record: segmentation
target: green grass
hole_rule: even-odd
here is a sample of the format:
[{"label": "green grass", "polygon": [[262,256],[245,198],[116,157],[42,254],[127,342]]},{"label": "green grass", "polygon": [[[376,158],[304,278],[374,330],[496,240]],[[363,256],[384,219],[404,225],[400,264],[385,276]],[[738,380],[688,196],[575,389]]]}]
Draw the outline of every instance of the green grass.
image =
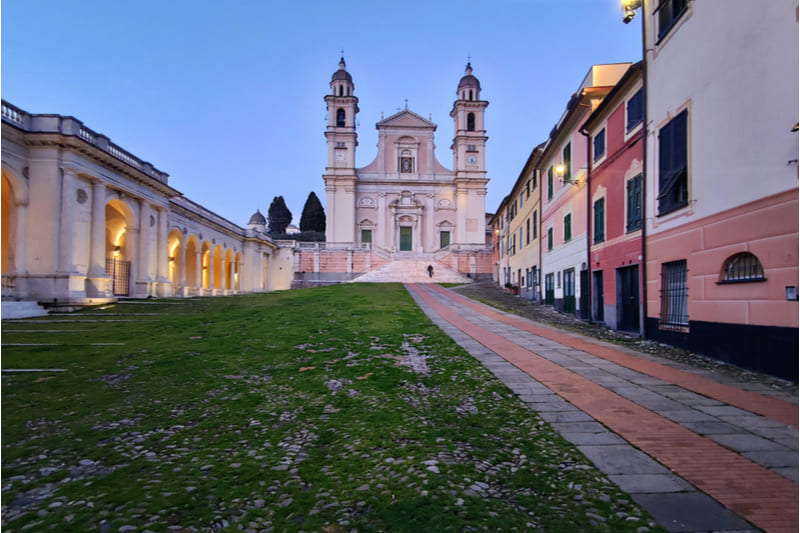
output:
[{"label": "green grass", "polygon": [[[2,368],[64,368],[64,373],[3,374],[2,401],[3,530],[116,531],[124,525],[161,532],[174,525],[215,531],[227,522],[234,528],[321,531],[433,531],[462,530],[633,531],[649,522],[647,516],[510,391],[427,319],[400,285],[352,284],[261,295],[117,304],[70,315],[70,323],[3,323],[3,343],[55,343],[61,346],[3,348]],[[408,366],[408,355],[424,355],[425,373]],[[25,333],[18,330],[63,330],[59,333]],[[111,322],[73,322],[101,317]],[[125,346],[88,346],[121,341]]]}]

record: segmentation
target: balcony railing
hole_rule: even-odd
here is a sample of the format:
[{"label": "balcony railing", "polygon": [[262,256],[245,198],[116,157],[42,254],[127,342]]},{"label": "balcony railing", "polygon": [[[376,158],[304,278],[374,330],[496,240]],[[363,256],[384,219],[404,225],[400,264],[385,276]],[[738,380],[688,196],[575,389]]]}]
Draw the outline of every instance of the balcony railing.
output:
[{"label": "balcony railing", "polygon": [[58,115],[43,115],[31,114],[5,101],[2,101],[2,121],[13,125],[27,132],[34,133],[57,133],[68,136],[74,136],[90,144],[132,167],[144,173],[162,183],[167,184],[169,175],[156,169],[148,162],[144,161],[117,145],[111,142],[109,138],[92,130],[75,118]]}]

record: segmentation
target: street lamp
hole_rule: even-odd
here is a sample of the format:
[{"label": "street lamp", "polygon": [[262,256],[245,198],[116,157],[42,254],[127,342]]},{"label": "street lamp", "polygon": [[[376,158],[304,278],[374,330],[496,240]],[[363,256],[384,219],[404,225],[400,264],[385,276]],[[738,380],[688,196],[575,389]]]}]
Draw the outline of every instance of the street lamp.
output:
[{"label": "street lamp", "polygon": [[624,14],[623,23],[627,24],[631,22],[635,16],[635,9],[636,9],[642,6],[642,0],[621,0],[621,4]]}]

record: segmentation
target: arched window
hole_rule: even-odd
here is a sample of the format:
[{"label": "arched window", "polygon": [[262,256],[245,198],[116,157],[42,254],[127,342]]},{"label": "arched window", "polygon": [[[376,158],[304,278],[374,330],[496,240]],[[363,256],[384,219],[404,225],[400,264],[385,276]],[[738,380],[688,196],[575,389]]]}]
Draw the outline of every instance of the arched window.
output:
[{"label": "arched window", "polygon": [[468,113],[467,118],[467,130],[470,131],[475,131],[475,117],[474,113]]},{"label": "arched window", "polygon": [[345,127],[345,118],[346,114],[344,109],[339,108],[337,111],[336,118],[336,126],[339,127]]},{"label": "arched window", "polygon": [[720,283],[736,282],[765,281],[764,270],[762,265],[756,256],[748,252],[742,252],[729,257],[725,262],[721,274]]}]

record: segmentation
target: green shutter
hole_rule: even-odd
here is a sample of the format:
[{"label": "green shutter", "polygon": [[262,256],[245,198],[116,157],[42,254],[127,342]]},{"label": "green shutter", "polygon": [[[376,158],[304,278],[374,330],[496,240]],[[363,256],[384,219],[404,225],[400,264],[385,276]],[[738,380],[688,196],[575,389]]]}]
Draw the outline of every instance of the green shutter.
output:
[{"label": "green shutter", "polygon": [[570,241],[572,236],[571,233],[571,214],[569,214],[564,217],[564,242]]},{"label": "green shutter", "polygon": [[594,242],[597,243],[605,241],[604,226],[604,198],[601,198],[594,203]]}]

